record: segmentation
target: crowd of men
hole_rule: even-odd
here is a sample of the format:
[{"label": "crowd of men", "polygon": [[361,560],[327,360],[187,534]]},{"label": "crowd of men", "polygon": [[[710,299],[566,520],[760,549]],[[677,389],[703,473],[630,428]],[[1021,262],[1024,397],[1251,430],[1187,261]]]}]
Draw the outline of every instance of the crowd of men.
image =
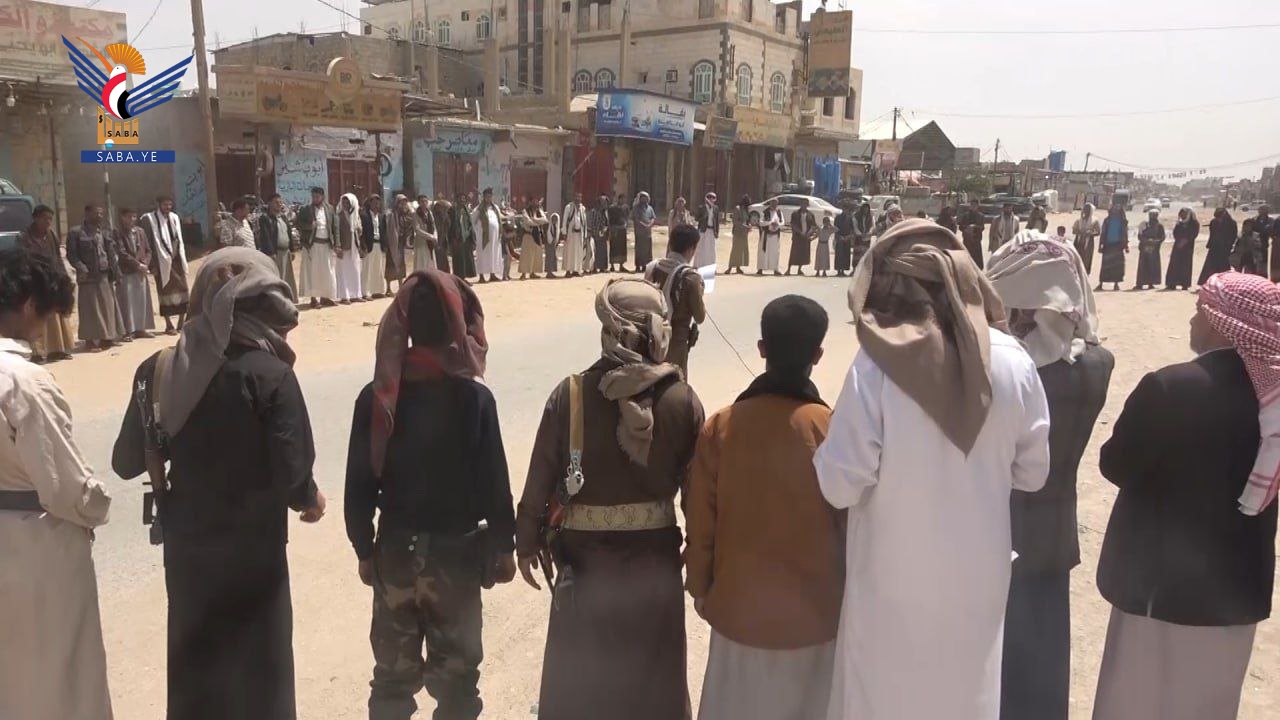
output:
[{"label": "crowd of men", "polygon": [[[514,504],[495,395],[484,382],[488,342],[481,300],[467,280],[444,270],[472,259],[441,239],[440,228],[468,216],[477,276],[498,278],[504,214],[486,193],[474,208],[396,198],[393,215],[346,194],[334,209],[321,193],[290,222],[275,201],[255,230],[231,227],[228,243],[199,267],[178,344],[146,359],[135,372],[111,466],[124,479],[147,474],[160,494],[168,601],[168,716],[182,718],[295,719],[291,607],[286,548],[289,509],[307,523],[323,519],[327,501],[314,482],[315,445],[287,334],[298,324],[297,298],[348,302],[364,297],[369,236],[382,251],[382,281],[401,281],[378,329],[373,380],[356,395],[346,471],[344,518],[361,582],[373,588],[371,720],[409,719],[424,686],[440,720],[481,716],[482,589],[516,578],[553,595],[536,713],[545,720],[687,720],[685,592],[713,631],[699,719],[1065,720],[1069,711],[1071,572],[1080,561],[1076,516],[1076,474],[1106,398],[1115,359],[1102,345],[1086,253],[1076,251],[1084,214],[1074,240],[997,218],[999,246],[974,255],[972,214],[933,223],[888,208],[862,248],[861,207],[825,235],[849,238],[850,306],[860,344],[833,408],[809,378],[823,356],[829,316],[814,300],[787,294],[764,307],[758,345],[767,367],[731,404],[707,417],[686,369],[703,305],[699,272],[720,226],[714,195],[672,227],[669,252],[638,277],[610,278],[595,298],[601,357],[555,386],[538,425],[522,497]],[[1096,720],[1200,720],[1236,717],[1257,625],[1271,614],[1280,460],[1280,286],[1254,274],[1223,271],[1205,278],[1190,332],[1196,359],[1147,374],[1132,393],[1101,452],[1100,472],[1120,489],[1103,542],[1097,586],[1113,607],[1094,704]],[[8,608],[0,661],[0,717],[111,717],[90,542],[111,501],[76,449],[66,402],[49,374],[27,361],[32,343],[72,306],[71,280],[38,250],[0,252],[0,408],[14,432],[0,447],[0,540],[11,568],[0,589]],[[74,252],[81,304],[123,297],[94,212],[87,212]],[[623,215],[605,200],[582,222],[576,199],[559,220],[562,231],[605,244],[584,249],[625,270]],[[165,299],[177,276],[172,229],[158,213],[147,244],[170,259],[148,263]],[[823,237],[826,224],[797,212],[792,243]],[[770,211],[757,224],[766,263],[780,220]],[[303,276],[291,285],[285,248],[303,253]],[[533,278],[541,271],[521,247],[519,273]],[[414,234],[414,270],[402,265],[406,234]],[[1106,281],[1109,228],[1099,227]]]},{"label": "crowd of men", "polygon": [[156,327],[151,285],[154,281],[167,334],[177,334],[187,311],[187,261],[180,222],[171,197],[159,196],[154,210],[140,217],[136,209],[121,207],[114,227],[107,225],[103,207],[93,203],[84,208],[82,221],[67,234],[65,249],[54,227],[54,210],[41,204],[34,209],[32,224],[19,236],[19,245],[34,255],[44,258],[58,271],[69,276],[67,265],[73,268],[79,329],[73,333],[70,315],[72,308],[50,315],[42,333],[32,342],[32,360],[39,362],[70,359],[78,337],[89,351],[98,351],[140,338],[149,338]]}]

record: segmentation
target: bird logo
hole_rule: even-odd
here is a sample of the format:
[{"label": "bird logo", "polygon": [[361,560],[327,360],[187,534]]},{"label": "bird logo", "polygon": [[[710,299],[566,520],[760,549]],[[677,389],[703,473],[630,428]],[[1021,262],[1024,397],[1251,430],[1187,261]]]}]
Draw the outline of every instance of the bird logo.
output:
[{"label": "bird logo", "polygon": [[189,56],[131,89],[127,88],[129,75],[146,75],[146,63],[137,49],[126,43],[113,43],[105,46],[105,56],[85,40],[76,37],[100,61],[105,72],[64,35],[62,39],[74,67],[78,87],[102,107],[109,116],[119,121],[127,120],[170,100],[179,87],[182,78],[195,55]]}]

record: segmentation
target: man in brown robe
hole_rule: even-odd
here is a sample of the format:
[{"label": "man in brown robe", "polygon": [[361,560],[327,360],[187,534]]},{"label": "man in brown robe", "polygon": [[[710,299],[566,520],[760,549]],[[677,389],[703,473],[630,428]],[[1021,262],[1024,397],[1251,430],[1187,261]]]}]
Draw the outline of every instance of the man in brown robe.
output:
[{"label": "man in brown robe", "polygon": [[[46,257],[56,269],[67,275],[66,265],[63,259],[61,242],[53,228],[54,212],[49,206],[39,205],[33,210],[33,222],[19,237],[18,244],[32,254]],[[70,351],[75,348],[76,339],[69,314],[55,312],[48,314],[42,336],[32,342],[32,361],[38,363],[70,359]]]},{"label": "man in brown robe", "polygon": [[[701,403],[674,366],[664,363],[670,330],[662,293],[644,280],[625,278],[611,281],[596,299],[596,312],[602,323],[602,358],[580,375],[564,380],[550,396],[537,434],[524,493],[517,512],[517,559],[525,582],[540,589],[534,573],[553,558],[553,601],[543,667],[538,715],[541,720],[686,720],[691,716],[686,674],[686,643],[680,549],[682,535],[676,524],[675,497],[682,485],[704,417]],[[552,515],[549,549],[542,527],[550,503]]]},{"label": "man in brown robe", "polygon": [[79,290],[77,300],[79,315],[79,336],[90,350],[101,350],[119,343],[122,339],[121,322],[115,290],[115,283],[119,274],[118,260],[114,244],[103,226],[104,212],[102,206],[90,204],[85,207],[84,221],[79,227],[72,229],[68,236],[68,260],[75,270]]}]

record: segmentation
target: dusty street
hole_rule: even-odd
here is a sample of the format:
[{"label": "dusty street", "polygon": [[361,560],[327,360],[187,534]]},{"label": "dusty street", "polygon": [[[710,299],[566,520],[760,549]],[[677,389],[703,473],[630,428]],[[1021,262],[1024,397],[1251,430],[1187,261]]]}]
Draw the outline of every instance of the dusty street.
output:
[{"label": "dusty street", "polygon": [[[316,527],[292,521],[290,550],[299,715],[307,720],[363,717],[372,660],[367,638],[372,591],[360,584],[342,523],[343,472],[352,402],[372,374],[373,340],[385,301],[304,313],[302,326],[291,339],[299,353],[298,370],[308,401],[318,446],[317,480],[329,498],[328,516]],[[136,364],[169,340],[157,339],[51,366],[76,412],[76,435],[90,462],[104,477],[114,497],[112,522],[100,531],[95,549],[116,718],[150,720],[163,717],[165,702],[165,599],[160,549],[149,546],[140,519],[141,482],[124,482],[110,473],[110,453]],[[1145,372],[1190,357],[1186,330],[1196,296],[1183,292],[1105,293],[1098,295],[1103,342],[1118,358],[1108,401],[1080,470],[1080,519],[1084,563],[1073,574],[1073,667],[1072,718],[1089,718],[1109,609],[1096,592],[1094,573],[1114,490],[1097,472],[1097,453],[1126,397]],[[547,392],[567,373],[586,367],[598,354],[598,326],[591,303],[602,278],[517,282],[477,288],[486,310],[491,347],[487,380],[497,395],[515,495],[519,496],[534,434]],[[791,292],[810,296],[825,305],[832,319],[825,360],[815,378],[825,397],[834,402],[857,345],[845,299],[847,279],[721,277],[707,303],[716,325],[707,324],[692,355],[691,380],[709,413],[727,404],[763,366],[755,351],[760,309],[772,298]],[[489,718],[526,718],[535,707],[549,598],[519,583],[486,594],[485,633],[486,655],[481,686]],[[1239,717],[1255,720],[1280,718],[1280,623],[1273,619],[1260,627]],[[709,633],[688,605],[688,675],[695,708],[701,687]],[[1199,273],[1209,211],[1198,210],[1204,223],[1194,272]],[[720,265],[729,254],[727,232],[720,242]],[[1071,224],[1068,216],[1053,216],[1049,227]],[[1136,269],[1136,252],[1129,255],[1129,278]],[[1161,214],[1170,229],[1176,208]],[[423,692],[419,702],[428,709],[432,701]]]}]

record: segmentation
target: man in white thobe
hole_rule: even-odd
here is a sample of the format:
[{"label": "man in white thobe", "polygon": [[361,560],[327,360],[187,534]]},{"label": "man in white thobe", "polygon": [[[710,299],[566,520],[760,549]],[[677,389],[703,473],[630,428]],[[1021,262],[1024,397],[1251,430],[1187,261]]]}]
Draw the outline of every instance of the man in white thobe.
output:
[{"label": "man in white thobe", "polygon": [[[32,258],[24,254],[10,254],[0,267],[0,279],[12,287],[0,312],[0,414],[7,429],[0,446],[0,719],[112,720],[92,551],[93,529],[106,523],[111,499],[83,459],[73,439],[70,408],[50,373],[30,362],[30,340],[39,336],[51,311],[70,312],[73,294],[65,277],[50,283],[53,272],[46,263],[43,275]],[[25,309],[47,304],[43,314]],[[28,285],[19,288],[17,278],[26,276]]]},{"label": "man in white thobe", "polygon": [[501,213],[493,201],[493,188],[484,188],[481,201],[472,212],[472,223],[475,233],[477,273],[481,282],[497,282],[503,270],[503,260],[504,254],[501,221]]},{"label": "man in white thobe", "polygon": [[585,269],[586,253],[586,245],[589,241],[586,230],[587,210],[583,202],[581,193],[575,193],[573,201],[565,206],[562,218],[562,234],[564,242],[564,265],[566,272],[566,277],[579,277]]},{"label": "man in white thobe", "polygon": [[[954,235],[926,219],[910,219],[892,227],[870,251],[874,256],[860,265],[849,294],[861,346],[834,411],[829,433],[814,460],[823,494],[832,507],[849,509],[845,589],[829,720],[996,720],[999,716],[1003,624],[1011,571],[1010,491],[1036,491],[1045,484],[1049,463],[1047,402],[1034,362],[1016,340],[997,329],[1006,317],[1001,302]],[[931,312],[904,312],[922,297],[932,304]]]},{"label": "man in white thobe", "polygon": [[716,265],[716,249],[721,219],[721,212],[717,205],[717,195],[713,192],[707,192],[703,203],[694,214],[701,237],[694,262],[694,266],[699,268]]}]

